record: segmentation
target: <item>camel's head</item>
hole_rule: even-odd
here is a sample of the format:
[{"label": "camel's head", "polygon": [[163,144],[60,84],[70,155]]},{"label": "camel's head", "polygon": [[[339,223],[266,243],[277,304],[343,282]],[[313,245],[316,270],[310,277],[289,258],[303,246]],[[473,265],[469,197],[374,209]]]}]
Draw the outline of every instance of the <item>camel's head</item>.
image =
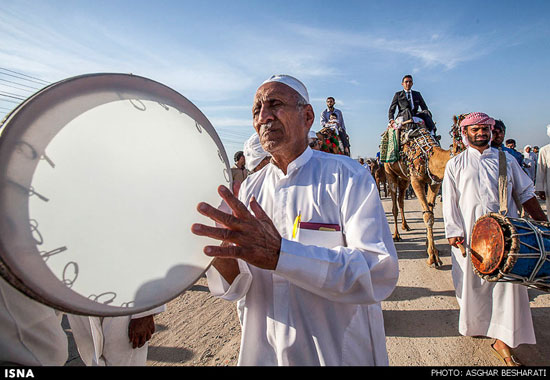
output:
[{"label": "camel's head", "polygon": [[453,116],[453,124],[450,133],[452,140],[451,150],[454,155],[458,154],[466,149],[466,147],[462,140],[462,136],[460,126],[460,122],[469,114],[461,114]]}]

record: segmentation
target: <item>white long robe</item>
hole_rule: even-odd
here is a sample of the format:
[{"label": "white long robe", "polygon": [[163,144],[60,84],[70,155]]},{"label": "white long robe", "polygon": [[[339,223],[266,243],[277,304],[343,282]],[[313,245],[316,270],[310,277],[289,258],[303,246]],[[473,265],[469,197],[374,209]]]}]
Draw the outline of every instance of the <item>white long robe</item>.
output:
[{"label": "white long robe", "polygon": [[128,327],[131,319],[139,318],[160,313],[166,310],[166,305],[161,306],[145,312],[131,316],[109,317],[98,317],[67,314],[68,318],[80,357],[86,366],[142,366],[146,365],[148,349],[148,341],[141,347],[133,348],[128,335]]},{"label": "white long robe", "polygon": [[[309,148],[288,166],[287,175],[271,163],[244,181],[238,196],[248,207],[252,194],[273,221],[283,238],[277,268],[273,270],[263,270],[239,260],[240,273],[230,287],[212,266],[207,273],[211,293],[228,300],[237,301],[242,325],[242,333],[239,365],[388,365],[383,318],[380,302],[389,296],[397,283],[398,273],[397,256],[388,224],[375,184],[370,172],[348,157],[313,151]],[[342,231],[330,231],[299,229],[293,239],[293,225],[298,214],[303,222],[313,222],[339,225]]]},{"label": "white long robe", "polygon": [[[522,344],[536,344],[527,290],[526,286],[500,282],[486,282],[473,272],[470,256],[463,257],[459,249],[452,247],[452,276],[460,309],[459,332],[466,336],[484,336],[500,339],[512,348]],[[470,245],[471,232],[476,221],[485,214],[499,211],[498,174],[498,150],[493,148],[486,149],[482,154],[470,146],[466,151],[454,157],[447,163],[443,183],[443,211],[446,237],[464,237],[466,248]],[[518,211],[512,199],[512,186],[516,191],[522,204],[534,196],[534,185],[512,156],[506,153],[508,182],[508,216],[517,217]]]},{"label": "white long robe", "polygon": [[539,152],[538,158],[536,180],[536,191],[546,191],[546,207],[547,215],[550,210],[550,148],[550,144],[549,144],[542,147]]},{"label": "white long robe", "polygon": [[63,366],[68,359],[68,338],[61,325],[61,318],[62,314],[33,300],[17,290],[0,277],[0,365],[47,366]]}]

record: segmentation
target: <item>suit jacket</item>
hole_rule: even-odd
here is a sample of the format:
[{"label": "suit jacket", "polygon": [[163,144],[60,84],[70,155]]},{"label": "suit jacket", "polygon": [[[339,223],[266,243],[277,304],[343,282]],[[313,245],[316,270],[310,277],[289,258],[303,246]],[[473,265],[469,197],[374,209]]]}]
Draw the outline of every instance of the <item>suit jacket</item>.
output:
[{"label": "suit jacket", "polygon": [[413,116],[418,112],[419,107],[427,112],[428,108],[421,94],[417,91],[411,90],[411,94],[414,102],[414,106],[411,110],[411,105],[406,96],[406,91],[402,90],[395,93],[391,104],[389,110],[388,119],[392,120],[396,118],[394,117],[396,108],[398,108],[398,115],[399,117],[406,108],[410,109]]}]

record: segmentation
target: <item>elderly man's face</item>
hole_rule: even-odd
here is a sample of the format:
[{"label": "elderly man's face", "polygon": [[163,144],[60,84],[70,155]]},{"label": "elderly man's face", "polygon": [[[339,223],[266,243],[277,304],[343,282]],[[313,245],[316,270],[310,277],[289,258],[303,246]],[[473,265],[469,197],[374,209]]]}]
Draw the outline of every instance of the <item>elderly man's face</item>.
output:
[{"label": "elderly man's face", "polygon": [[277,82],[268,82],[260,87],[257,91],[255,97],[252,110],[253,116],[253,125],[259,136],[261,144],[264,150],[272,154],[283,153],[290,153],[305,148],[308,142],[307,136],[314,117],[313,111],[310,105],[297,106],[299,95],[292,89],[284,84]]}]

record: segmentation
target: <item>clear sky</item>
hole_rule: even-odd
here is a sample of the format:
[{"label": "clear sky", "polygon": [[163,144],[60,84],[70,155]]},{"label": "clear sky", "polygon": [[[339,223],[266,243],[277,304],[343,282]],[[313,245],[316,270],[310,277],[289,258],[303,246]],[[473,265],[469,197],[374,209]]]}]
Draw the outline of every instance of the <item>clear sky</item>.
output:
[{"label": "clear sky", "polygon": [[[45,0],[1,0],[0,5],[0,67],[52,82],[76,75],[99,72],[121,72],[145,76],[173,88],[195,103],[211,121],[223,141],[231,164],[233,155],[253,132],[251,121],[251,103],[257,87],[274,73],[292,74],[306,84],[316,116],[315,130],[319,130],[319,120],[327,96],[333,96],[343,113],[351,143],[352,157],[373,157],[377,152],[381,134],[386,127],[388,110],[393,94],[401,88],[402,75],[413,74],[414,89],[421,92],[434,116],[445,148],[451,143],[448,133],[454,114],[481,111],[504,121],[508,128],[506,138],[516,138],[519,149],[527,144],[543,146],[550,143],[545,127],[550,123],[550,22],[550,0],[508,1],[504,0],[450,1],[321,1],[295,0],[266,2],[258,0],[209,1]],[[8,71],[0,69],[0,94],[18,94],[18,98],[28,96],[38,84],[7,76]],[[17,104],[17,98],[0,96],[0,118]]]}]

